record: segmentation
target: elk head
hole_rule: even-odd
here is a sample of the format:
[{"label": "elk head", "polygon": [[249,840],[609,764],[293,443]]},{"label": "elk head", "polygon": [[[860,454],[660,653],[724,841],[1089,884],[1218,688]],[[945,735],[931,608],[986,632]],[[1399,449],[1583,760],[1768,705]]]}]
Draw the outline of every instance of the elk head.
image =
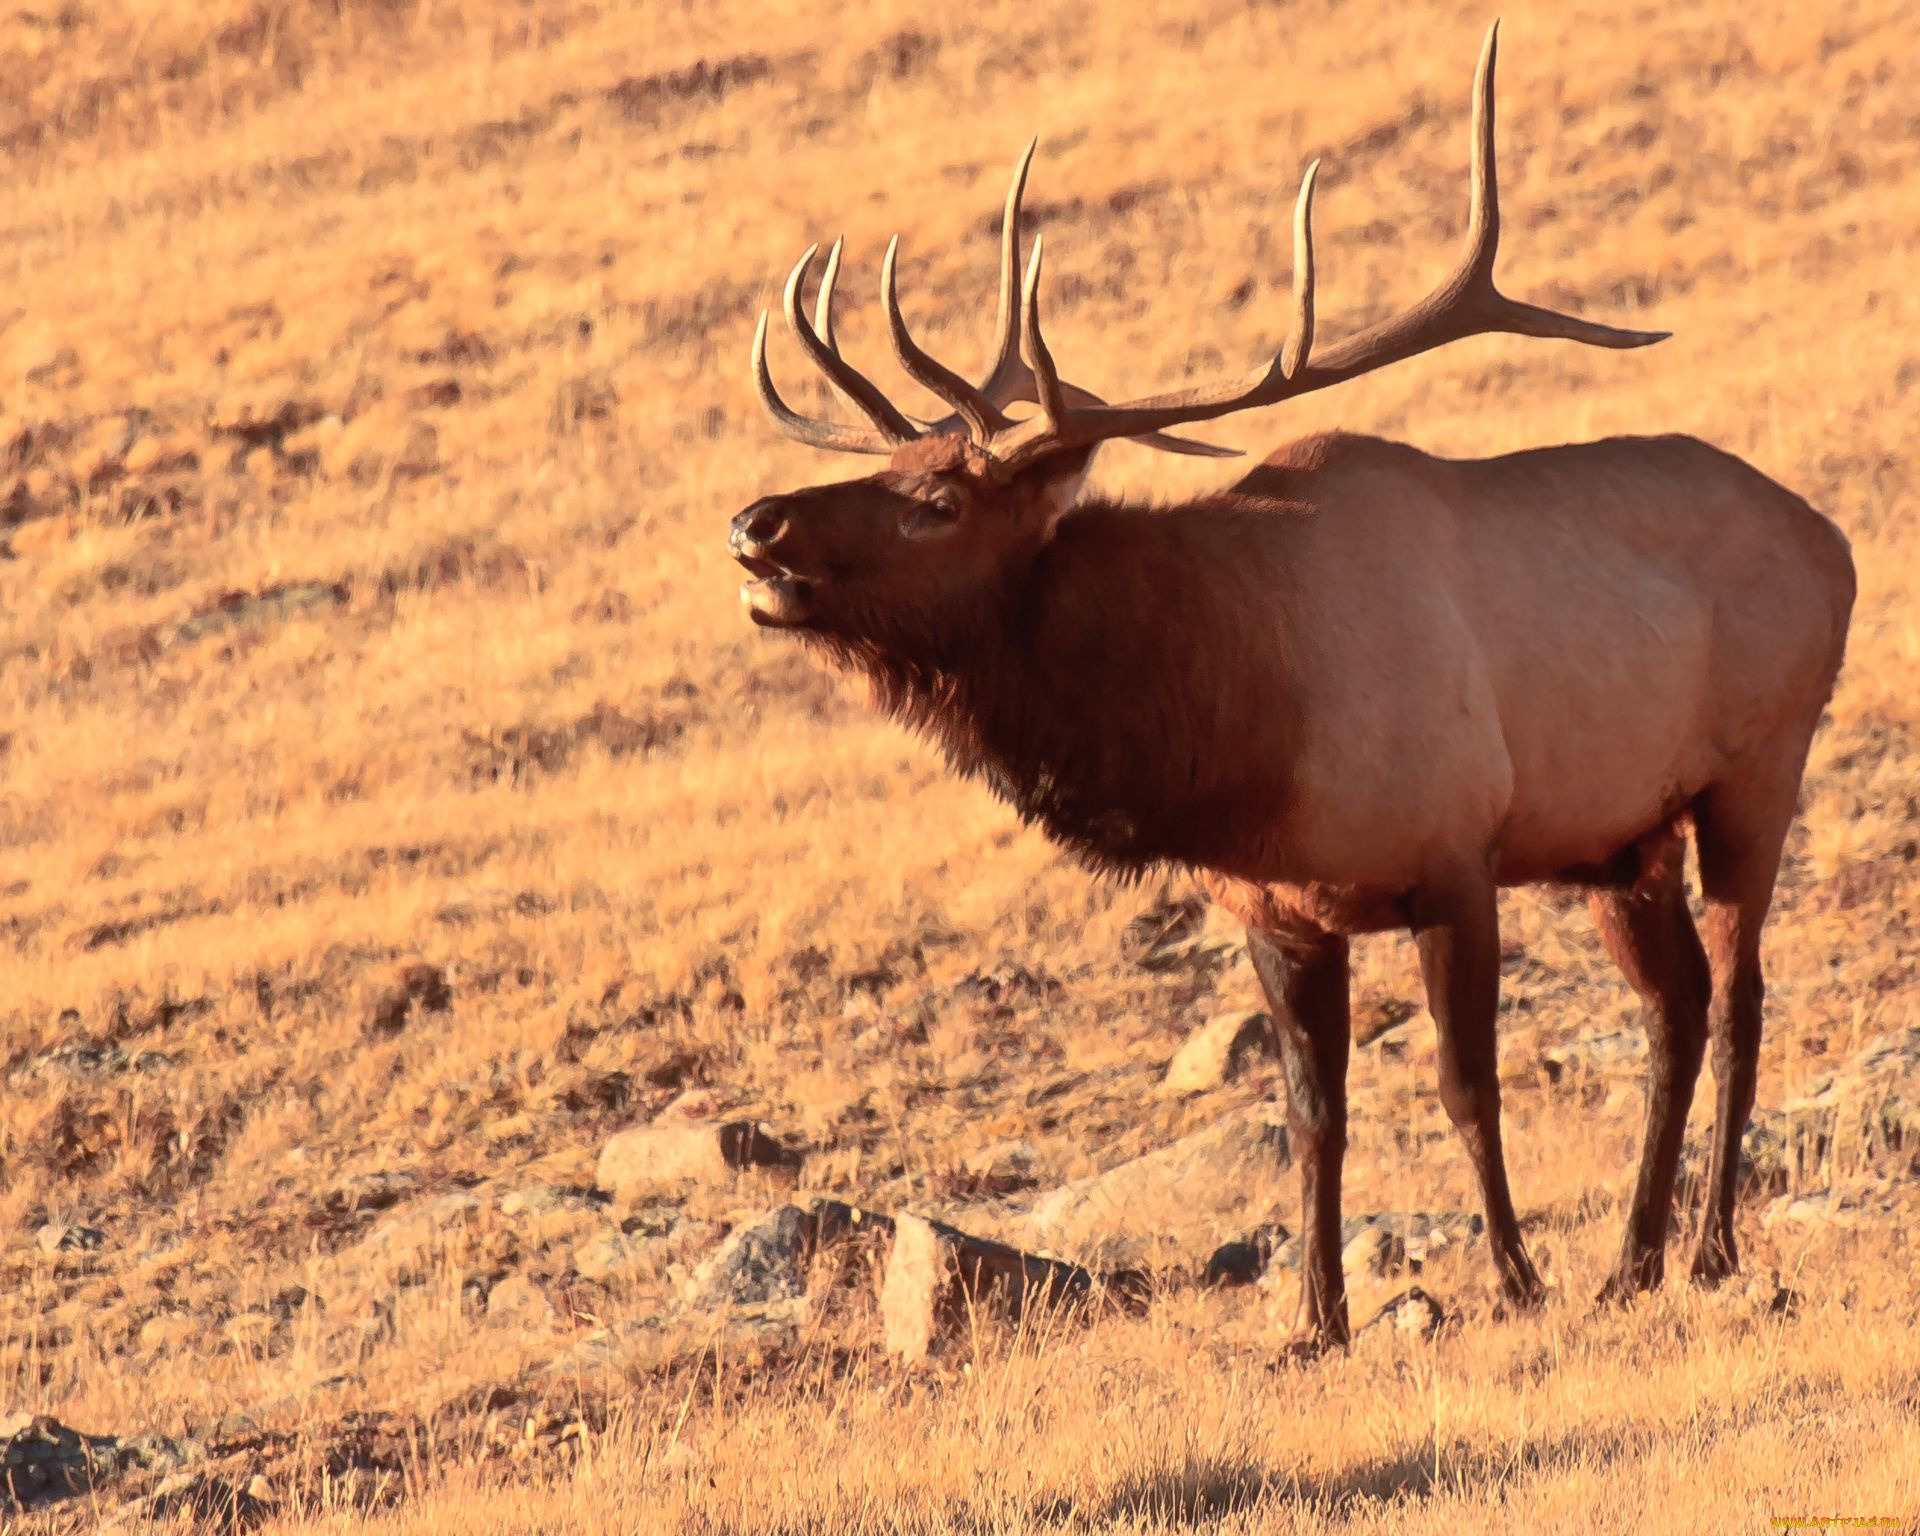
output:
[{"label": "elk head", "polygon": [[[1615,329],[1510,299],[1492,281],[1499,230],[1494,144],[1495,22],[1481,52],[1473,103],[1470,219],[1466,250],[1453,271],[1421,302],[1315,355],[1312,199],[1317,161],[1304,175],[1294,216],[1293,313],[1289,338],[1279,353],[1247,377],[1113,405],[1060,378],[1040,329],[1041,238],[1020,282],[1019,209],[1034,145],[1017,164],[1003,223],[997,353],[983,381],[972,384],[918,347],[905,324],[896,290],[897,237],[890,243],[882,271],[882,300],[893,348],[904,372],[947,404],[951,414],[930,423],[908,417],[842,356],[833,334],[831,304],[841,245],[831,250],[810,324],[800,295],[819,248],[810,248],[791,273],[783,297],[787,326],[813,362],[869,424],[853,426],[802,416],[781,400],[766,366],[768,315],[761,313],[751,362],[761,402],[782,433],[821,448],[888,456],[887,468],[867,477],[764,498],[733,519],[730,549],[752,575],[741,595],[755,623],[800,631],[848,649],[919,667],[949,668],[1007,602],[1078,491],[1094,446],[1127,437],[1166,451],[1218,455],[1228,451],[1169,435],[1167,431],[1322,389],[1470,335],[1504,332],[1617,348],[1645,346],[1666,334]],[[1038,408],[1018,419],[1007,413],[1019,401]]]}]

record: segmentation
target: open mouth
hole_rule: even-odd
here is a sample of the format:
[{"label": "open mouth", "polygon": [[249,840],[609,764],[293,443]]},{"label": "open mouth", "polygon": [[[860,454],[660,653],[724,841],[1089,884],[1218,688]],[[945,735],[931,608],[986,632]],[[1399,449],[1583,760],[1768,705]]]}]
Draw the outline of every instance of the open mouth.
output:
[{"label": "open mouth", "polygon": [[740,587],[741,599],[755,624],[772,627],[787,627],[805,622],[811,612],[813,589],[810,581],[765,558],[740,553],[735,559],[753,576]]}]

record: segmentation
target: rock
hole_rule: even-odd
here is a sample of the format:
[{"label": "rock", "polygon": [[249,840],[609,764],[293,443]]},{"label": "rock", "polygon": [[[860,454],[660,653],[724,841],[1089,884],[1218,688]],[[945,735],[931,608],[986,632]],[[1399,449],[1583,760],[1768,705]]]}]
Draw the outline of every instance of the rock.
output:
[{"label": "rock", "polygon": [[1549,1084],[1570,1086],[1577,1082],[1616,1078],[1627,1074],[1643,1072],[1647,1046],[1645,1032],[1638,1030],[1619,1030],[1581,1038],[1544,1048],[1540,1054],[1540,1066]]},{"label": "rock", "polygon": [[511,1275],[496,1283],[487,1293],[486,1314],[491,1322],[513,1324],[523,1327],[544,1327],[553,1323],[555,1312],[544,1292],[525,1276]]},{"label": "rock", "polygon": [[1433,1053],[1435,1040],[1432,1030],[1418,1014],[1390,1025],[1371,1037],[1366,1046],[1385,1060],[1404,1061],[1422,1058]]},{"label": "rock", "polygon": [[1208,1200],[1240,1202],[1247,1173],[1257,1170],[1282,1170],[1291,1164],[1284,1108],[1264,1103],[1228,1115],[1207,1128],[1159,1150],[1053,1190],[1034,1202],[1020,1223],[1021,1240],[1036,1247],[1089,1249],[1131,1223],[1163,1219],[1162,1213],[1204,1208]]},{"label": "rock", "polygon": [[37,1244],[43,1252],[50,1254],[98,1251],[105,1243],[105,1232],[96,1228],[57,1222],[51,1222],[41,1226],[36,1235]]},{"label": "rock", "polygon": [[1359,1330],[1359,1334],[1427,1342],[1435,1337],[1447,1323],[1449,1317],[1441,1305],[1417,1285],[1389,1300],[1374,1317]]},{"label": "rock", "polygon": [[1271,1015],[1263,1010],[1242,1010],[1218,1015],[1194,1033],[1181,1047],[1168,1066],[1158,1092],[1164,1096],[1185,1096],[1210,1091],[1237,1077],[1249,1053],[1268,1045],[1272,1024]]},{"label": "rock", "polygon": [[694,1308],[725,1308],[797,1300],[805,1294],[805,1265],[815,1241],[815,1224],[809,1211],[787,1204],[754,1222],[737,1228],[697,1269],[686,1287],[686,1302]]},{"label": "rock", "polygon": [[[1479,1236],[1485,1224],[1479,1213],[1442,1212],[1438,1213],[1374,1213],[1347,1217],[1342,1224],[1342,1263],[1362,1270],[1376,1278],[1403,1267],[1416,1272],[1443,1250]],[[1295,1235],[1275,1247],[1270,1266],[1290,1270],[1298,1268],[1303,1249],[1303,1236]]]},{"label": "rock", "polygon": [[121,1514],[138,1522],[170,1522],[185,1516],[196,1530],[238,1531],[250,1529],[262,1523],[274,1513],[275,1505],[264,1479],[257,1476],[243,1484],[234,1479],[210,1473],[182,1471],[162,1479],[149,1494],[124,1504]]},{"label": "rock", "polygon": [[1202,1283],[1209,1286],[1226,1287],[1253,1284],[1263,1274],[1276,1248],[1288,1239],[1288,1229],[1274,1221],[1258,1227],[1248,1237],[1221,1245],[1209,1259],[1202,1275]]},{"label": "rock", "polygon": [[160,628],[157,639],[164,648],[185,645],[240,626],[285,621],[307,612],[345,604],[350,596],[346,584],[302,581],[265,588],[256,593],[232,590],[221,595],[211,606]]},{"label": "rock", "polygon": [[351,1177],[327,1193],[322,1202],[327,1209],[342,1214],[364,1211],[373,1212],[390,1208],[418,1188],[418,1179],[411,1174],[402,1172],[376,1171]]},{"label": "rock", "polygon": [[162,1313],[147,1319],[141,1326],[137,1337],[141,1349],[151,1353],[176,1354],[189,1348],[200,1332],[200,1322],[195,1314],[183,1311]]},{"label": "rock", "polygon": [[1122,957],[1145,970],[1157,972],[1186,968],[1215,969],[1232,961],[1245,953],[1245,936],[1241,925],[1226,912],[1198,895],[1179,898],[1163,898],[1127,925],[1120,942]]},{"label": "rock", "polygon": [[1783,1224],[1791,1226],[1852,1226],[1890,1216],[1899,1208],[1889,1183],[1883,1181],[1871,1186],[1845,1189],[1828,1187],[1797,1196],[1785,1195],[1772,1202],[1762,1214],[1762,1225],[1769,1228]]},{"label": "rock", "polygon": [[132,1471],[166,1471],[183,1466],[195,1452],[193,1446],[153,1434],[126,1438],[85,1435],[50,1417],[19,1415],[0,1426],[6,1433],[0,1443],[0,1512],[7,1511],[6,1497],[19,1509],[32,1510],[92,1491]]},{"label": "rock", "polygon": [[572,1258],[573,1271],[584,1279],[600,1282],[622,1277],[647,1267],[646,1260],[657,1247],[659,1239],[632,1236],[615,1229],[590,1238],[575,1249]]},{"label": "rock", "polygon": [[1344,1273],[1349,1276],[1363,1275],[1379,1278],[1400,1265],[1405,1259],[1404,1249],[1393,1233],[1378,1224],[1369,1223],[1342,1247],[1341,1260]]},{"label": "rock", "polygon": [[456,1252],[465,1240],[464,1234],[486,1209],[477,1195],[458,1191],[390,1215],[357,1244],[338,1252],[325,1262],[327,1280],[321,1291],[330,1303],[337,1300],[350,1308],[363,1301],[374,1302],[395,1284],[407,1284],[425,1278],[440,1259]]},{"label": "rock", "polygon": [[800,1167],[804,1153],[773,1138],[759,1122],[746,1120],[718,1121],[675,1111],[671,1106],[648,1124],[618,1133],[604,1145],[596,1170],[596,1185],[620,1205],[631,1205],[637,1198],[688,1183],[717,1182],[738,1171],[757,1168],[792,1172]]},{"label": "rock", "polygon": [[924,1359],[944,1332],[960,1326],[983,1305],[992,1304],[1017,1315],[1030,1307],[1109,1296],[1127,1303],[1139,1302],[1147,1292],[1145,1277],[1132,1273],[1102,1277],[1078,1265],[1022,1252],[1006,1245],[976,1238],[940,1223],[905,1214],[893,1217],[893,1241],[879,1294],[887,1351],[910,1363]]},{"label": "rock", "polygon": [[1920,1025],[1878,1036],[1844,1065],[1820,1077],[1781,1111],[1783,1135],[1794,1159],[1802,1169],[1819,1169],[1832,1151],[1871,1163],[1894,1151],[1910,1152],[1920,1141]]},{"label": "rock", "polygon": [[167,1053],[156,1050],[129,1051],[119,1046],[102,1045],[88,1040],[77,1040],[58,1046],[35,1059],[35,1069],[57,1069],[75,1077],[105,1077],[129,1073],[150,1074],[166,1070],[176,1065],[176,1059]]},{"label": "rock", "polygon": [[1007,1139],[998,1141],[967,1155],[962,1164],[969,1174],[997,1188],[1008,1191],[1033,1187],[1041,1165],[1041,1153],[1032,1141],[1024,1139]]},{"label": "rock", "polygon": [[500,1199],[499,1210],[503,1216],[512,1217],[545,1215],[558,1212],[575,1213],[599,1211],[611,1203],[607,1195],[597,1188],[573,1185],[535,1184],[510,1191]]}]

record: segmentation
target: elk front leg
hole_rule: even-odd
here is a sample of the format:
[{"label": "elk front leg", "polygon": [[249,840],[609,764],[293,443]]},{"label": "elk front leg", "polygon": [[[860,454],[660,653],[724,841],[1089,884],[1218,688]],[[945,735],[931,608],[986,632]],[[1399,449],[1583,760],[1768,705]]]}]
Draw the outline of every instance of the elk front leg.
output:
[{"label": "elk front leg", "polygon": [[1350,1045],[1349,996],[1349,945],[1344,937],[1322,936],[1304,940],[1291,935],[1271,935],[1249,928],[1250,954],[1272,1012],[1287,1093],[1290,1133],[1301,1174],[1303,1242],[1300,1317],[1291,1352],[1306,1355],[1348,1344],[1350,1332],[1341,1260],[1341,1181],[1347,1129],[1346,1078]]},{"label": "elk front leg", "polygon": [[1412,903],[1412,924],[1431,1013],[1436,1023],[1440,1091],[1443,1104],[1466,1145],[1481,1187],[1490,1244],[1505,1296],[1514,1305],[1531,1306],[1543,1299],[1544,1289],[1525,1250],[1511,1196],[1502,1153],[1496,1035],[1499,976],[1497,890],[1490,868],[1477,868],[1415,893]]}]

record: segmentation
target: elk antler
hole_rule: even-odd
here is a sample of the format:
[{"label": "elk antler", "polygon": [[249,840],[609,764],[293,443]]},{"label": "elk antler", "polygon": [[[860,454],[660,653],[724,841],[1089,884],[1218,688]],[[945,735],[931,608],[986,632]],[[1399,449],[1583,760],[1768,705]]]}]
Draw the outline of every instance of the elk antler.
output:
[{"label": "elk antler", "polygon": [[[1497,20],[1487,34],[1476,75],[1473,103],[1470,215],[1466,249],[1454,270],[1420,302],[1313,357],[1315,280],[1311,219],[1317,160],[1304,175],[1294,218],[1293,318],[1289,338],[1277,356],[1246,378],[1111,405],[1060,377],[1041,331],[1038,298],[1043,243],[1038,239],[1021,285],[1017,218],[1034,145],[1030,144],[1016,165],[1003,227],[997,350],[986,378],[976,387],[938,362],[914,343],[899,309],[896,280],[897,238],[890,244],[882,272],[882,298],[895,353],[908,375],[952,406],[953,415],[923,426],[902,415],[879,390],[841,358],[832,337],[831,298],[841,245],[834,244],[818,300],[815,327],[809,327],[799,307],[799,289],[818,247],[810,248],[789,278],[784,307],[789,327],[823,374],[873,422],[873,431],[803,417],[788,408],[773,388],[764,357],[768,317],[761,314],[752,360],[761,399],[779,427],[793,437],[823,447],[882,454],[919,435],[965,431],[1008,476],[1048,455],[1116,438],[1133,438],[1165,451],[1217,455],[1232,452],[1170,435],[1165,430],[1295,398],[1473,335],[1504,332],[1616,348],[1647,346],[1669,334],[1617,329],[1508,298],[1493,283],[1499,228],[1494,139]],[[1015,422],[1004,409],[1015,401],[1034,401],[1038,414]]]},{"label": "elk antler", "polygon": [[1662,340],[1670,333],[1630,331],[1602,325],[1508,298],[1497,290],[1493,276],[1499,233],[1494,134],[1494,82],[1498,21],[1488,31],[1477,71],[1473,101],[1470,221],[1466,249],[1453,272],[1418,304],[1332,347],[1317,360],[1310,360],[1314,321],[1314,279],[1310,209],[1317,161],[1304,178],[1295,217],[1294,316],[1292,334],[1279,356],[1245,380],[1188,389],[1111,406],[1075,406],[1049,378],[1054,368],[1039,327],[1037,262],[1026,284],[1023,346],[1037,377],[1041,414],[996,434],[986,447],[1008,473],[1047,454],[1108,439],[1208,420],[1320,390],[1471,335],[1504,332],[1617,348],[1639,347]]},{"label": "elk antler", "polygon": [[[895,435],[904,423],[910,437],[964,432],[982,445],[1013,425],[1004,407],[1037,399],[1034,375],[1020,354],[1022,294],[1018,229],[1022,199],[1037,140],[1030,141],[1017,162],[1005,204],[995,355],[980,385],[972,385],[915,344],[898,306],[896,278],[898,236],[889,245],[882,272],[882,300],[895,353],[907,374],[953,408],[948,416],[923,424],[897,413],[870,382],[842,362],[834,339],[831,306],[843,242],[835,240],[819,288],[812,327],[800,316],[798,282],[803,281],[818,247],[810,248],[789,280],[783,306],[789,327],[837,390],[874,422],[874,430],[808,418],[788,407],[772,383],[765,356],[768,316],[763,312],[756,330],[752,363],[758,392],[769,415],[784,433],[810,445],[842,451],[887,455],[907,439]],[[1237,450],[1152,431],[1136,435],[1142,444],[1170,453],[1217,457],[1239,456]],[[1073,406],[1104,406],[1102,397],[1069,381],[1059,381],[1064,397]],[[823,347],[834,361],[822,360]]]}]

